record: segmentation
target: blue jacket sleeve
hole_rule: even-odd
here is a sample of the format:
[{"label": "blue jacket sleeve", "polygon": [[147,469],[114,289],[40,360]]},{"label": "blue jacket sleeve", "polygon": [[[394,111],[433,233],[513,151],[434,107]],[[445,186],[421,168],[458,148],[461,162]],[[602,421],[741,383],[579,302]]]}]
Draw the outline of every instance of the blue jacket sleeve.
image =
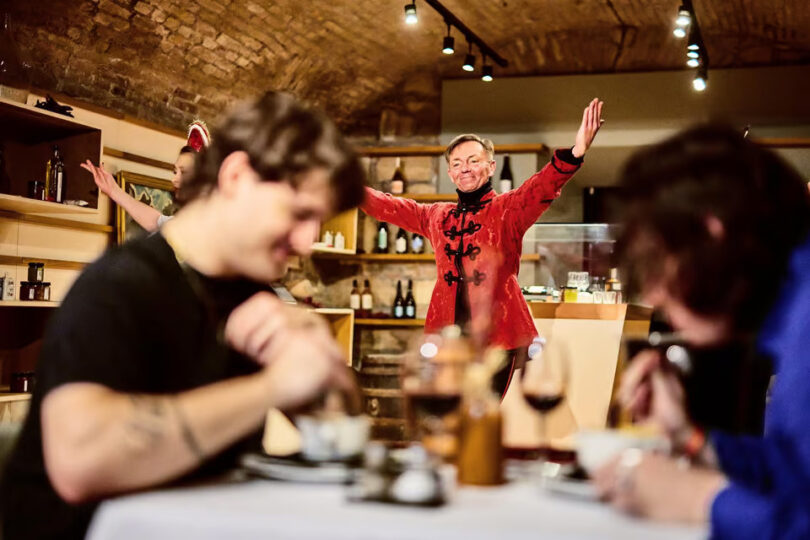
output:
[{"label": "blue jacket sleeve", "polygon": [[808,508],[808,501],[803,498],[790,498],[780,499],[772,494],[766,494],[743,487],[737,484],[731,484],[716,496],[711,508],[711,540],[760,540],[776,538],[785,539],[801,539],[810,538],[810,512]]}]

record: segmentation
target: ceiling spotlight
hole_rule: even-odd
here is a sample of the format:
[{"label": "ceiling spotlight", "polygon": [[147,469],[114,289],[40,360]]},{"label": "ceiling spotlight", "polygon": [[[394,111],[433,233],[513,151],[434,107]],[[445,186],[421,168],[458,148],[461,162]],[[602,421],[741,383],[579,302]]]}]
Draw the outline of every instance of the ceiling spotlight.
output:
[{"label": "ceiling spotlight", "polygon": [[474,71],[475,67],[474,68],[475,62],[475,57],[472,53],[472,44],[468,39],[468,54],[466,55],[464,63],[462,67],[463,70],[470,72]]},{"label": "ceiling spotlight", "polygon": [[475,70],[474,63],[475,65],[475,56],[471,54],[467,54],[465,58],[464,65],[463,63],[462,69],[466,71],[471,72]]},{"label": "ceiling spotlight", "polygon": [[676,26],[683,28],[688,27],[691,22],[691,14],[689,10],[684,6],[680,6],[676,20]]},{"label": "ceiling spotlight", "polygon": [[489,82],[493,80],[493,69],[492,65],[486,64],[484,64],[482,69],[483,73],[481,79],[486,82]]},{"label": "ceiling spotlight", "polygon": [[700,55],[698,50],[689,50],[687,53],[687,57],[691,59],[695,59],[699,58]]},{"label": "ceiling spotlight", "polygon": [[708,74],[705,66],[701,66],[698,70],[697,74],[693,80],[693,87],[695,91],[702,92],[706,89],[707,86]]},{"label": "ceiling spotlight", "polygon": [[683,27],[677,26],[676,27],[673,31],[674,36],[677,38],[682,39],[682,38],[686,37],[686,32]]},{"label": "ceiling spotlight", "polygon": [[405,5],[404,12],[405,10],[405,23],[411,25],[416,24],[418,21],[415,0],[410,3]]},{"label": "ceiling spotlight", "polygon": [[693,68],[697,67],[701,64],[700,63],[699,59],[695,58],[689,58],[686,63],[688,67]]},{"label": "ceiling spotlight", "polygon": [[450,34],[451,29],[449,23],[448,25],[447,32],[447,36],[444,37],[442,50],[443,54],[450,55],[454,54],[454,38]]}]

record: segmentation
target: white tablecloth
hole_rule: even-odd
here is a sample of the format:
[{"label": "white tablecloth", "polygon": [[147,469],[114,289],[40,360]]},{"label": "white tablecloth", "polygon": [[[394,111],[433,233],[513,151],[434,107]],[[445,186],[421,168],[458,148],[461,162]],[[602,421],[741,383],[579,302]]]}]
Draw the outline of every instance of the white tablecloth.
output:
[{"label": "white tablecloth", "polygon": [[88,534],[88,540],[235,539],[313,540],[332,539],[360,540],[497,539],[614,539],[673,540],[705,538],[707,533],[704,529],[653,524],[621,515],[602,504],[544,493],[535,483],[521,482],[495,488],[460,488],[448,505],[434,509],[421,509],[373,503],[347,502],[345,488],[340,486],[318,486],[254,480],[240,484],[230,484],[159,491],[128,496],[104,502],[97,512]]}]

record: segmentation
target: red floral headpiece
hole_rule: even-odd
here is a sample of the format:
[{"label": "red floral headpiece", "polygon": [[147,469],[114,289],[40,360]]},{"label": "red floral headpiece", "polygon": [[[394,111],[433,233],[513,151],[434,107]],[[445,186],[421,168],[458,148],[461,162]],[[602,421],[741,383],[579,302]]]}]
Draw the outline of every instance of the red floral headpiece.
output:
[{"label": "red floral headpiece", "polygon": [[189,126],[187,144],[197,152],[200,152],[204,147],[208,147],[210,143],[210,136],[208,128],[202,120],[196,120]]}]

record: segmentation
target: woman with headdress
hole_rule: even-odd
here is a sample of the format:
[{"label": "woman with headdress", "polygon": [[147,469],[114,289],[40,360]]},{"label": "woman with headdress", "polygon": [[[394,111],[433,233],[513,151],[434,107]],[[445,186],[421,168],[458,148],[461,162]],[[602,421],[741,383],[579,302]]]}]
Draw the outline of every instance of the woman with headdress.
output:
[{"label": "woman with headdress", "polygon": [[[155,208],[137,200],[123,190],[118,184],[113,176],[101,166],[97,167],[89,160],[80,165],[92,174],[95,182],[99,190],[124,209],[141,227],[150,232],[157,230],[173,216],[163,214]],[[203,122],[197,120],[190,125],[188,135],[187,144],[182,147],[174,164],[174,173],[171,180],[175,193],[175,197],[181,185],[193,173],[194,165],[194,156],[210,143],[210,136],[207,128]]]}]

